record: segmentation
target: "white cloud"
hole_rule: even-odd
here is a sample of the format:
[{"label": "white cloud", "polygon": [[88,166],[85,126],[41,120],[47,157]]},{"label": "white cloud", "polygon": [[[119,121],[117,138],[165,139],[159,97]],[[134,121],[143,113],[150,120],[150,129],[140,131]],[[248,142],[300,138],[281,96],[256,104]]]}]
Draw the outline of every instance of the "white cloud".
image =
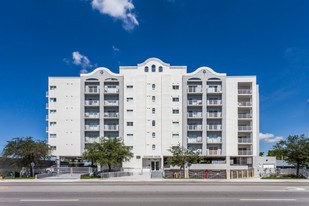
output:
[{"label": "white cloud", "polygon": [[259,133],[259,139],[267,143],[274,143],[279,141],[283,139],[283,137],[281,136],[275,136],[274,134],[268,133]]},{"label": "white cloud", "polygon": [[113,45],[112,48],[115,53],[118,52],[120,52],[120,49],[116,47]]},{"label": "white cloud", "polygon": [[133,11],[135,7],[134,6],[131,0],[92,0],[91,4],[93,9],[99,10],[100,13],[109,15],[115,19],[121,20],[123,23],[123,28],[128,31],[134,30],[135,26],[139,25],[136,14]]},{"label": "white cloud", "polygon": [[88,69],[94,66],[92,65],[91,64],[91,63],[87,56],[80,54],[80,52],[78,51],[74,51],[72,54],[73,64],[74,64],[81,67],[82,68],[80,72],[81,73],[88,73],[88,72],[87,68]]}]

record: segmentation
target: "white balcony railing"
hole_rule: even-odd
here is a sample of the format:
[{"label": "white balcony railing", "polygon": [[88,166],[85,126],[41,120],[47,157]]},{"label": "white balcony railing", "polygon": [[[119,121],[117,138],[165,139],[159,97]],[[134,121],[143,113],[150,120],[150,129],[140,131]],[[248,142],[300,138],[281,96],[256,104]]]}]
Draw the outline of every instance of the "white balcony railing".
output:
[{"label": "white balcony railing", "polygon": [[220,87],[210,87],[212,88],[207,88],[207,93],[221,93],[222,92],[222,88]]},{"label": "white balcony railing", "polygon": [[119,113],[111,112],[109,113],[104,113],[104,117],[111,118],[117,118],[119,115]]},{"label": "white balcony railing", "polygon": [[238,102],[238,106],[252,106],[252,102],[246,101],[242,101],[244,102]]},{"label": "white balcony railing", "polygon": [[241,113],[243,114],[238,114],[238,118],[243,119],[253,118],[251,117],[253,116],[249,113]]},{"label": "white balcony railing", "polygon": [[252,126],[238,126],[238,130],[244,131],[248,131],[252,130]]},{"label": "white balcony railing", "polygon": [[222,105],[222,100],[207,100],[207,105]]},{"label": "white balcony railing", "polygon": [[188,125],[188,130],[202,130],[202,125]]},{"label": "white balcony railing", "polygon": [[238,89],[238,94],[252,94],[252,90],[250,89]]},{"label": "white balcony railing", "polygon": [[202,118],[202,113],[200,112],[196,112],[198,113],[188,113],[188,118]]},{"label": "white balcony railing", "polygon": [[85,93],[98,94],[99,92],[99,88],[97,87],[85,87]]},{"label": "white balcony railing", "polygon": [[253,151],[251,150],[238,150],[238,155],[252,155],[253,153]]},{"label": "white balcony railing", "polygon": [[88,106],[99,106],[99,100],[85,100],[85,105]]},{"label": "white balcony railing", "polygon": [[207,130],[222,130],[222,125],[207,125]]},{"label": "white balcony railing", "polygon": [[99,125],[85,125],[85,130],[90,130],[95,131],[99,130],[100,126],[99,128]]},{"label": "white balcony railing", "polygon": [[243,138],[238,138],[238,143],[252,143],[252,138],[248,137],[241,137]]},{"label": "white balcony railing", "polygon": [[99,118],[99,113],[85,113],[85,117],[88,118]]},{"label": "white balcony railing", "polygon": [[188,100],[188,105],[192,106],[197,105],[202,105],[202,100]]},{"label": "white balcony railing", "polygon": [[211,150],[207,149],[206,152],[206,153],[208,156],[217,155],[222,155],[222,150],[220,149],[215,150]]},{"label": "white balcony railing", "polygon": [[211,138],[207,137],[207,143],[222,143],[222,138],[220,137],[215,138]]},{"label": "white balcony railing", "polygon": [[222,113],[220,112],[208,112],[207,115],[208,118],[221,118],[222,117]]},{"label": "white balcony railing", "polygon": [[104,130],[111,131],[118,131],[119,129],[119,125],[104,125]]},{"label": "white balcony railing", "polygon": [[118,106],[119,105],[119,101],[117,100],[105,100],[104,103],[105,106]]},{"label": "white balcony railing", "polygon": [[119,93],[119,88],[117,87],[109,87],[105,86],[104,88],[104,92],[107,93]]},{"label": "white balcony railing", "polygon": [[85,137],[85,143],[91,143],[100,142],[100,137]]},{"label": "white balcony railing", "polygon": [[188,137],[188,143],[201,143],[202,141],[202,137]]},{"label": "white balcony railing", "polygon": [[202,93],[202,87],[197,87],[189,86],[188,89],[188,93]]}]

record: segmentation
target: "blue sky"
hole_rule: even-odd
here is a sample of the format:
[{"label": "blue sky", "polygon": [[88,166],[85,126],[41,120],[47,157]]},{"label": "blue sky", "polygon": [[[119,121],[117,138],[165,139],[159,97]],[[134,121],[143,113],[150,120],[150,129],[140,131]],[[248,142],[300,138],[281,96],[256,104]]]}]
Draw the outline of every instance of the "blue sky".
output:
[{"label": "blue sky", "polygon": [[256,75],[260,90],[260,115],[261,151],[267,151],[278,140],[292,134],[309,134],[309,0],[234,0],[135,0],[131,1],[125,0],[46,0],[42,1],[32,0],[11,0],[9,1],[0,1],[0,114],[0,150],[12,138],[20,136],[32,136],[39,139],[46,139],[45,105],[47,101],[45,97],[48,76],[78,76],[80,72],[91,71],[97,66],[104,66],[117,73],[119,65],[135,65],[151,57],[157,57],[172,65],[187,65],[189,72],[201,66],[208,66],[219,72],[223,72],[229,75]]}]

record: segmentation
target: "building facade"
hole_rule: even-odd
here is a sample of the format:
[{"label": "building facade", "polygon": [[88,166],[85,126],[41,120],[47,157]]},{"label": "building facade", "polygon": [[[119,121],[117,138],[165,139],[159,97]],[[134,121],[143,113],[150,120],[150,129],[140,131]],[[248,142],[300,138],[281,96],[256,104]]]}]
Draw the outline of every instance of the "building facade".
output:
[{"label": "building facade", "polygon": [[196,165],[197,168],[222,169],[254,167],[254,157],[258,156],[259,150],[259,94],[255,76],[228,76],[223,73],[218,73],[207,67],[201,67],[191,73],[187,73],[187,66],[172,66],[156,58],[151,58],[136,66],[121,66],[119,74],[115,74],[106,68],[100,67],[87,74],[82,74],[78,77],[49,77],[47,99],[48,141],[53,150],[53,155],[60,157],[76,158],[81,156],[87,144],[100,141],[101,137],[115,138],[119,137],[133,151],[134,157],[123,165],[125,167],[148,170],[159,170],[165,168],[165,160],[170,154],[168,149],[179,144],[190,150],[199,152],[205,164]]}]

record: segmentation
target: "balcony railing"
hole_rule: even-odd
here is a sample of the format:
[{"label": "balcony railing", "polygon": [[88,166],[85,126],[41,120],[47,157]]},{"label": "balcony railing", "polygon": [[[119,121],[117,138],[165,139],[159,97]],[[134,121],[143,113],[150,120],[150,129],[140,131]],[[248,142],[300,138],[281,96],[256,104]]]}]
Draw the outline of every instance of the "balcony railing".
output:
[{"label": "balcony railing", "polygon": [[216,87],[214,88],[207,88],[207,93],[221,93],[222,92],[222,88],[220,87]]},{"label": "balcony railing", "polygon": [[221,118],[222,117],[222,113],[220,112],[208,112],[207,115],[208,118]]},{"label": "balcony railing", "polygon": [[50,132],[49,131],[49,127],[46,127],[46,133]]},{"label": "balcony railing", "polygon": [[86,87],[85,89],[85,93],[98,94],[99,92],[99,88],[95,87]]},{"label": "balcony railing", "polygon": [[220,137],[215,138],[211,138],[207,137],[207,143],[222,143],[222,138]]},{"label": "balcony railing", "polygon": [[188,143],[201,143],[202,141],[202,137],[197,137],[191,138],[193,137],[188,137]]},{"label": "balcony railing", "polygon": [[252,130],[252,126],[238,126],[238,130],[244,131],[248,131]]},{"label": "balcony railing", "polygon": [[49,107],[49,104],[47,102],[46,104],[46,109],[50,108]]},{"label": "balcony railing", "polygon": [[222,125],[207,125],[207,130],[222,130]]},{"label": "balcony railing", "polygon": [[119,101],[117,100],[105,100],[104,103],[105,106],[118,106],[119,105]]},{"label": "balcony railing", "polygon": [[188,130],[202,130],[202,125],[188,125]]},{"label": "balcony railing", "polygon": [[90,130],[95,131],[99,130],[100,127],[97,125],[85,125],[85,130]]},{"label": "balcony railing", "polygon": [[252,155],[253,153],[253,151],[251,150],[238,150],[238,155]]},{"label": "balcony railing", "polygon": [[222,100],[207,100],[207,105],[222,105]]},{"label": "balcony railing", "polygon": [[202,105],[202,100],[188,100],[188,105],[193,106],[198,105]]},{"label": "balcony railing", "polygon": [[249,113],[241,113],[243,114],[238,114],[238,118],[243,119],[252,118],[252,115]]},{"label": "balcony railing", "polygon": [[207,149],[206,152],[206,154],[210,156],[213,155],[222,155],[222,150],[220,149],[215,150],[211,150]]},{"label": "balcony railing", "polygon": [[201,154],[202,153],[202,149],[200,148],[188,147],[188,150],[193,152]]},{"label": "balcony railing", "polygon": [[244,137],[246,138],[238,138],[238,143],[252,143],[252,138],[248,137]]},{"label": "balcony railing", "polygon": [[86,106],[99,106],[99,100],[86,100],[85,103]]},{"label": "balcony railing", "polygon": [[245,102],[238,102],[238,106],[252,106],[252,102],[247,102],[243,101]]},{"label": "balcony railing", "polygon": [[85,113],[85,117],[88,118],[99,118],[99,113]]},{"label": "balcony railing", "polygon": [[119,113],[113,113],[115,112],[111,113],[104,113],[104,117],[109,118],[117,118],[119,115]]},{"label": "balcony railing", "polygon": [[104,130],[111,131],[118,131],[119,129],[119,125],[104,125]]},{"label": "balcony railing", "polygon": [[100,142],[100,137],[85,137],[85,143],[91,143]]},{"label": "balcony railing", "polygon": [[188,93],[202,93],[202,88],[200,87],[188,87]]},{"label": "balcony railing", "polygon": [[202,118],[202,113],[200,112],[196,113],[188,113],[188,118]]},{"label": "balcony railing", "polygon": [[252,90],[250,89],[238,89],[238,94],[252,94]]},{"label": "balcony railing", "polygon": [[47,90],[46,92],[46,97],[50,96],[49,95],[49,92]]},{"label": "balcony railing", "polygon": [[104,89],[104,93],[112,93],[116,94],[119,93],[119,88],[118,87],[114,88],[105,87]]}]

